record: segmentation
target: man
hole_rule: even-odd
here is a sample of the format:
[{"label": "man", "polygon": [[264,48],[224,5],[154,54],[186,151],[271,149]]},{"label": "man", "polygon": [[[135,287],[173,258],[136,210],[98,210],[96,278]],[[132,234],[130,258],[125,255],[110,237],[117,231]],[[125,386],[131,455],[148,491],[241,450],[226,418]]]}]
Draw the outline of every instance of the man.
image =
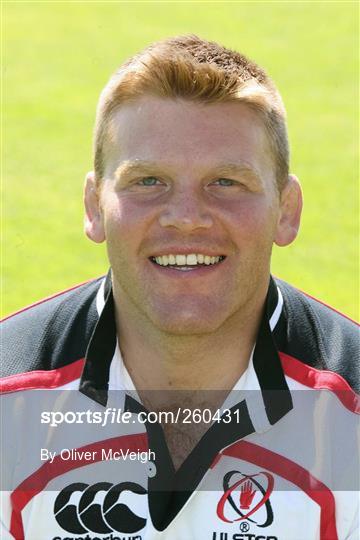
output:
[{"label": "man", "polygon": [[[6,418],[6,466],[2,488],[7,494],[3,508],[4,538],[59,539],[69,538],[221,540],[326,540],[358,538],[356,424],[359,402],[354,390],[358,382],[356,327],[350,321],[269,274],[272,245],[286,246],[297,237],[302,203],[299,181],[290,174],[285,112],[279,92],[263,70],[244,56],[191,35],[154,44],[124,64],[110,80],[100,97],[95,130],[95,170],[87,175],[85,188],[86,234],[95,242],[106,241],[111,269],[107,277],[86,284],[45,301],[7,320],[3,387]],[[121,410],[124,420],[110,423]]]}]

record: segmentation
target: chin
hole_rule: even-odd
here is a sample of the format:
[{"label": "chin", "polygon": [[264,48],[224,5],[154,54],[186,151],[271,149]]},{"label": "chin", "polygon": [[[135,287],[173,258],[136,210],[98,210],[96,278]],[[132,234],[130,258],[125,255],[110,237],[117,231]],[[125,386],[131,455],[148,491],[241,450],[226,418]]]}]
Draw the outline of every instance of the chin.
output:
[{"label": "chin", "polygon": [[225,319],[225,317],[214,317],[214,312],[210,316],[209,309],[206,313],[201,310],[183,313],[175,312],[174,307],[170,312],[165,313],[153,312],[151,316],[152,323],[162,332],[178,336],[187,336],[205,334],[214,332],[221,326]]}]

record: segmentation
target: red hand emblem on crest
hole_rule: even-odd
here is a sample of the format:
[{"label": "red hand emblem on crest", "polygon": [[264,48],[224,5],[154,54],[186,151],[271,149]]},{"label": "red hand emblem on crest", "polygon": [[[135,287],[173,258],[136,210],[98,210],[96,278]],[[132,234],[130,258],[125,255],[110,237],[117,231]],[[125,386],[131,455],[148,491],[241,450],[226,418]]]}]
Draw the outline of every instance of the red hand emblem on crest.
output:
[{"label": "red hand emblem on crest", "polygon": [[243,509],[249,509],[250,507],[256,492],[256,488],[252,490],[253,486],[252,481],[248,480],[246,482],[241,485],[240,502],[240,508]]}]

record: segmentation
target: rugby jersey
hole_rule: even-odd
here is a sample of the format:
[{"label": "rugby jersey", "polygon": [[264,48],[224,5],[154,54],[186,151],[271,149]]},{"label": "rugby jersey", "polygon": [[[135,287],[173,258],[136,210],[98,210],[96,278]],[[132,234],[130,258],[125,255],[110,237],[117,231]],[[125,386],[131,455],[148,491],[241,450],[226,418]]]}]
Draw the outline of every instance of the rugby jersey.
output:
[{"label": "rugby jersey", "polygon": [[[117,341],[111,280],[110,274],[105,278],[100,278],[38,303],[7,319],[2,328],[2,492],[1,538],[41,540],[199,540],[359,540],[359,464],[357,439],[359,406],[359,344],[357,327],[353,322],[280,280],[271,278],[264,313],[248,367],[225,400],[218,415],[178,470],[174,469],[161,424],[140,421],[146,411],[126,370]],[[119,410],[127,413],[129,422],[102,424],[87,420],[114,416]]]}]

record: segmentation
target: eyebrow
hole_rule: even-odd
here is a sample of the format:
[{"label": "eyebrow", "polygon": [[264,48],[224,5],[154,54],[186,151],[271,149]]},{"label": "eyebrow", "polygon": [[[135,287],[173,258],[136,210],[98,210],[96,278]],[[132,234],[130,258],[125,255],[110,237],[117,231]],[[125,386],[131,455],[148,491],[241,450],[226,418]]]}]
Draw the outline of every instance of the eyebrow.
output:
[{"label": "eyebrow", "polygon": [[[244,161],[232,163],[226,162],[217,165],[211,169],[211,174],[219,176],[246,175],[251,177],[260,182],[261,182],[261,177],[258,171],[253,167]],[[159,163],[146,160],[136,159],[132,161],[128,160],[121,163],[117,168],[114,174],[116,178],[133,173],[154,171],[152,172],[163,171],[163,166],[160,166]]]},{"label": "eyebrow", "polygon": [[213,170],[217,175],[228,176],[237,175],[241,175],[245,174],[252,177],[260,182],[261,182],[261,176],[259,172],[252,166],[247,163],[242,161],[243,162],[231,163],[226,163],[216,166]]},{"label": "eyebrow", "polygon": [[129,174],[133,172],[137,172],[153,170],[156,171],[161,169],[158,164],[154,162],[145,160],[136,159],[132,161],[128,160],[121,163],[116,169],[114,174],[115,178],[119,178],[124,175]]}]

